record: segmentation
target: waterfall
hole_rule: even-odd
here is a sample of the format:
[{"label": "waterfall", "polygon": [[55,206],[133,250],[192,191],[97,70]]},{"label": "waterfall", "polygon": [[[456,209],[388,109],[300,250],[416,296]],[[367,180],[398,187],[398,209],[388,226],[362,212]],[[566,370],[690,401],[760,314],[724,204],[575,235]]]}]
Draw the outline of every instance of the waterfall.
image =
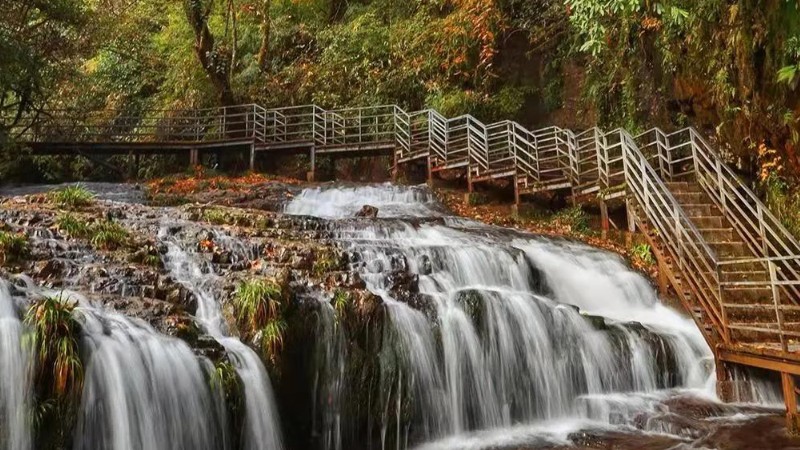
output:
[{"label": "waterfall", "polygon": [[282,448],[282,440],[277,411],[270,381],[266,370],[255,351],[234,337],[227,336],[220,304],[213,291],[212,286],[216,278],[211,267],[204,262],[197,254],[186,250],[176,243],[166,239],[168,229],[163,227],[158,236],[166,243],[168,250],[164,258],[165,267],[176,280],[185,286],[196,296],[198,304],[197,318],[211,335],[227,350],[240,378],[244,386],[245,404],[246,413],[243,434],[244,448],[248,450],[264,449],[277,450]]},{"label": "waterfall", "polygon": [[379,208],[378,217],[414,216],[436,216],[441,215],[443,211],[434,198],[431,192],[423,187],[411,187],[397,186],[388,183],[381,185],[353,187],[334,186],[303,189],[284,209],[285,213],[296,215],[310,215],[327,218],[333,218],[352,217],[366,204]]},{"label": "waterfall", "polygon": [[342,396],[346,394],[345,387],[346,376],[345,369],[346,352],[345,337],[341,325],[338,321],[335,310],[329,297],[318,293],[312,297],[318,302],[314,352],[315,369],[312,388],[315,398],[313,403],[312,422],[312,430],[319,435],[321,450],[342,450]]},{"label": "waterfall", "polygon": [[17,307],[5,281],[0,278],[0,447],[10,450],[26,450],[31,448],[31,432],[27,415],[29,410],[32,390],[29,367],[31,362],[29,353],[22,344],[23,326],[18,317]]},{"label": "waterfall", "polygon": [[85,384],[82,396],[75,449],[113,448],[117,450],[162,449],[208,450],[230,448],[226,432],[225,411],[220,391],[216,397],[209,389],[209,381],[200,362],[188,346],[180,340],[159,335],[148,325],[111,312],[97,310],[84,304],[79,309],[87,350]]},{"label": "waterfall", "polygon": [[76,301],[78,305],[73,313],[81,324],[82,337],[81,341],[84,372],[84,383],[74,440],[74,449],[112,448],[116,450],[133,450],[145,448],[157,450],[178,449],[192,449],[209,450],[230,448],[226,431],[226,415],[220,392],[210,390],[208,360],[199,359],[183,341],[157,333],[149,324],[97,306],[77,292],[47,290],[39,287],[27,276],[18,276],[26,285],[23,289],[29,298],[45,296],[57,296],[67,301]]},{"label": "waterfall", "polygon": [[[443,226],[388,218],[430,215],[429,196],[404,206],[393,202],[397,187],[377,195],[374,187],[333,191],[305,190],[286,206],[285,211],[333,217],[347,217],[358,202],[378,206],[386,218],[365,223],[342,220],[334,233],[351,255],[352,266],[383,301],[398,348],[394,360],[382,358],[383,372],[395,373],[393,393],[410,392],[415,413],[409,424],[401,423],[401,406],[386,402],[382,428],[395,428],[396,442],[382,442],[385,448],[403,448],[410,433],[426,442],[475,430],[488,430],[552,420],[590,420],[616,424],[631,419],[635,413],[617,398],[622,393],[641,400],[669,389],[703,391],[711,373],[714,358],[693,321],[660,304],[650,284],[640,275],[627,268],[617,256],[579,244],[542,238],[447,217]],[[418,279],[419,301],[433,309],[433,318],[399,298],[408,295],[394,285],[402,272]]]}]

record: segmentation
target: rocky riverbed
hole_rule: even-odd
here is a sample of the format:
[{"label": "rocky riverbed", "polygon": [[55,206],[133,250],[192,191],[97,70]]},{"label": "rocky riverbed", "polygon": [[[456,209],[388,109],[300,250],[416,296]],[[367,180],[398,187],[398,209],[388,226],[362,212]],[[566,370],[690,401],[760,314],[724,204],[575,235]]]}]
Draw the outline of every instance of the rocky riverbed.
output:
[{"label": "rocky riverbed", "polygon": [[[214,398],[214,372],[233,380],[222,388],[217,448],[238,448],[248,441],[248,374],[232,355],[236,347],[227,339],[238,339],[255,352],[269,375],[284,448],[355,449],[414,447],[428,448],[547,449],[657,449],[682,448],[777,449],[800,448],[800,440],[787,437],[779,410],[750,405],[723,406],[713,399],[701,373],[711,373],[706,350],[674,340],[670,333],[648,324],[646,318],[624,321],[614,311],[593,310],[578,301],[557,305],[563,294],[542,262],[526,253],[530,235],[455,219],[423,188],[373,187],[387,196],[366,199],[354,185],[345,188],[346,206],[330,199],[324,215],[313,201],[287,215],[287,205],[304,194],[306,186],[283,180],[260,180],[246,188],[234,182],[218,188],[171,192],[168,186],[88,185],[98,196],[78,205],[36,188],[3,191],[0,209],[2,234],[19,237],[22,248],[4,247],[0,274],[24,317],[27,303],[58,292],[82,298],[76,310],[117,312],[185,345],[197,356]],[[451,364],[440,344],[463,333],[445,318],[454,304],[474,325],[479,340],[492,343],[473,366],[456,365],[464,379],[474,379],[476,389],[485,379],[502,380],[517,397],[536,393],[528,402],[506,400],[499,392],[483,393],[491,402],[499,397],[500,419],[485,414],[447,378],[433,380]],[[480,283],[463,283],[455,269],[477,256],[520,265],[524,280],[509,274],[509,292]],[[519,298],[517,283],[521,282],[548,328],[563,327],[563,336],[527,336],[522,329],[534,323],[512,322],[490,302]],[[33,429],[35,448],[65,448],[83,440],[79,429],[70,428],[55,438],[44,428]],[[588,251],[593,264],[616,257],[569,243],[545,240],[535,242],[546,252],[562,247],[580,260]],[[553,358],[566,361],[549,370],[575,378],[568,384],[546,383],[526,372]],[[591,360],[580,353],[588,349],[581,332],[609,343],[609,361]],[[547,340],[550,354],[530,347],[530,355],[502,355],[505,338],[513,348]],[[86,346],[90,321],[83,320],[80,340],[84,368],[89,371],[94,355]],[[98,435],[130,435],[129,424],[109,423]],[[471,373],[494,359],[514,372]],[[627,369],[602,368],[619,357],[621,362],[649,359]],[[440,395],[460,406],[437,410]],[[403,218],[405,199],[412,199],[412,214]],[[603,394],[590,395],[594,375]],[[455,292],[452,305],[441,298],[441,292]],[[432,358],[430,372],[423,371],[421,358]],[[86,412],[85,400],[73,399],[77,409]],[[445,415],[464,414],[456,426]],[[504,334],[493,329],[497,326],[512,327]],[[451,282],[459,286],[456,292],[443,286]],[[459,245],[476,252],[461,255]],[[427,335],[432,342],[410,342]],[[453,273],[446,278],[436,278],[446,269]],[[495,245],[504,250],[488,254]]]}]

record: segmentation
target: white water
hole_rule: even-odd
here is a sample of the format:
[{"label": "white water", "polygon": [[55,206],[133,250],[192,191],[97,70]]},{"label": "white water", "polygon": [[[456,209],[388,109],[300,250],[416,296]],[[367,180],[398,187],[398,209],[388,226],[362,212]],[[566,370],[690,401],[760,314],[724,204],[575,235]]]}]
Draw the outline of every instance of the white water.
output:
[{"label": "white water", "polygon": [[337,218],[352,217],[365,205],[370,205],[378,208],[378,217],[421,216],[436,216],[441,215],[442,210],[428,190],[421,187],[411,187],[395,186],[387,183],[382,185],[351,187],[334,186],[305,189],[285,206],[285,213],[296,215],[308,215],[327,218]]},{"label": "white water", "polygon": [[312,421],[312,429],[319,439],[321,450],[342,450],[342,405],[346,379],[345,366],[347,351],[343,329],[338,319],[330,298],[323,295],[315,295],[314,298],[318,301],[317,318],[314,349],[314,369],[313,390],[315,397],[313,404]]},{"label": "white water", "polygon": [[229,448],[229,442],[225,432],[225,410],[220,397],[211,392],[203,364],[210,365],[207,360],[200,360],[183,341],[159,334],[147,323],[98,307],[78,293],[67,291],[52,291],[40,288],[28,277],[19,276],[24,283],[27,297],[56,296],[65,301],[74,301],[79,304],[74,313],[82,326],[82,359],[84,370],[84,383],[74,443],[75,450],[103,448],[122,450],[152,449],[157,450],[212,450]]},{"label": "white water", "polygon": [[0,278],[0,448],[11,450],[27,450],[31,448],[31,431],[28,420],[29,403],[31,398],[30,361],[30,354],[22,344],[23,332],[23,326],[18,318],[17,307],[5,281]]},{"label": "white water", "polygon": [[[382,420],[384,448],[403,448],[409,434],[434,441],[446,436],[463,436],[472,430],[508,429],[518,424],[585,418],[605,423],[629,421],[637,409],[619,400],[618,392],[638,400],[666,389],[681,389],[705,392],[713,364],[712,355],[694,322],[659,303],[654,291],[644,278],[624,266],[618,257],[578,244],[552,241],[470,224],[469,230],[460,228],[464,221],[447,219],[449,226],[378,220],[368,225],[343,223],[337,234],[354,256],[353,269],[360,271],[370,290],[383,297],[400,349],[396,350],[399,370],[387,389],[396,393],[411,391],[416,413],[411,424],[405,424],[398,405],[386,404]],[[307,189],[285,210],[332,217],[348,217],[350,212],[335,214],[336,205],[370,204],[380,207],[381,200],[393,193],[376,193],[374,187],[347,191],[348,200],[329,201],[346,194]],[[424,313],[393,297],[391,274],[400,271],[418,275],[420,292],[431,299],[438,327]],[[427,216],[417,203],[388,211],[394,216]],[[387,430],[394,428],[396,439],[390,442]]]},{"label": "white water", "polygon": [[[198,304],[197,318],[214,338],[227,349],[244,387],[246,413],[243,434],[244,448],[248,450],[264,449],[269,450],[278,450],[283,447],[278,415],[270,381],[265,368],[255,351],[235,338],[227,336],[220,304],[213,291],[212,286],[216,278],[211,267],[196,253],[188,251],[175,242],[167,240],[168,251],[164,259],[165,267],[174,278],[189,289],[196,296]],[[161,239],[166,239],[166,227],[159,234]]]}]

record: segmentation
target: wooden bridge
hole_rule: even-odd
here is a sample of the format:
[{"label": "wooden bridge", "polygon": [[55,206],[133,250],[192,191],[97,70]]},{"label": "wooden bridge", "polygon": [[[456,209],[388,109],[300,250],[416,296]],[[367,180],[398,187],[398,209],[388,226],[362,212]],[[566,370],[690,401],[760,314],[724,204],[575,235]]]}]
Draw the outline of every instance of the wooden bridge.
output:
[{"label": "wooden bridge", "polygon": [[132,117],[113,112],[91,115],[58,112],[19,133],[36,154],[139,154],[188,153],[196,163],[199,151],[242,150],[248,155],[251,168],[259,152],[308,152],[313,175],[316,155],[393,155],[396,168],[415,160],[426,165],[429,179],[439,170],[465,171],[470,192],[475,184],[504,177],[512,181],[518,203],[522,195],[557,189],[570,189],[574,198],[589,195],[602,201],[618,197],[626,202],[629,230],[640,229],[651,243],[660,266],[660,288],[673,291],[693,317],[715,354],[722,397],[730,388],[733,365],[743,365],[780,373],[791,429],[798,429],[797,391],[794,377],[800,374],[800,244],[724,162],[704,138],[692,128],[667,133],[656,128],[635,136],[622,129],[607,131],[594,128],[580,132],[554,127],[531,131],[511,120],[486,125],[470,115],[446,118],[433,110],[407,112],[395,105],[326,110],[313,105],[268,109],[253,104],[211,109],[182,111],[145,111]]}]

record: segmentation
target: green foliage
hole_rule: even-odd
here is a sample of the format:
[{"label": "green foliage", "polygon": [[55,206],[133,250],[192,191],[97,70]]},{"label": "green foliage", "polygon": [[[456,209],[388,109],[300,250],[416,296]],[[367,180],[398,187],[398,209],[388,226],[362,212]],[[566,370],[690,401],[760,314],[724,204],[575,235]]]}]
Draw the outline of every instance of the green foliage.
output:
[{"label": "green foliage", "polygon": [[643,243],[635,245],[631,248],[631,254],[637,259],[649,266],[655,263],[655,259],[654,259],[650,245]]},{"label": "green foliage", "polygon": [[333,251],[324,251],[317,253],[312,268],[313,274],[319,277],[324,276],[332,272],[340,269],[341,261],[338,255]]},{"label": "green foliage", "polygon": [[75,239],[88,239],[91,245],[97,249],[106,250],[114,250],[126,244],[130,236],[128,230],[118,223],[111,220],[101,220],[92,222],[80,216],[75,215],[71,213],[65,213],[58,216],[56,223],[58,229]]},{"label": "green foliage", "polygon": [[96,248],[104,250],[114,250],[124,245],[127,241],[129,237],[128,231],[122,226],[116,222],[105,220],[94,223],[90,232],[91,234],[90,243]]},{"label": "green foliage", "polygon": [[210,208],[203,211],[202,215],[204,220],[210,223],[217,225],[222,225],[228,223],[228,217],[227,213],[223,210],[218,208]]},{"label": "green foliage", "polygon": [[281,286],[271,280],[258,279],[243,282],[238,286],[234,298],[234,305],[240,325],[250,332],[255,332],[266,326],[270,320],[277,317],[281,306],[282,292]]},{"label": "green foliage", "polygon": [[66,233],[71,237],[76,238],[85,238],[91,235],[91,227],[90,223],[81,217],[76,216],[70,213],[65,213],[57,216],[56,223],[58,229]]},{"label": "green foliage", "polygon": [[22,233],[15,233],[3,231],[0,231],[0,264],[5,263],[19,261],[28,255],[30,251],[28,239],[26,235]]},{"label": "green foliage", "polygon": [[78,338],[80,331],[80,325],[73,313],[76,303],[60,297],[45,297],[32,303],[25,314],[25,322],[33,331],[31,342],[36,360],[37,371],[36,375],[38,391],[47,393],[46,398],[59,399],[80,394],[83,377],[83,369],[79,354]]},{"label": "green foliage", "polygon": [[791,234],[800,239],[800,186],[792,186],[779,176],[773,173],[762,183],[766,194],[766,203],[770,210],[781,222]]},{"label": "green foliage", "polygon": [[269,361],[275,364],[282,348],[284,343],[284,337],[287,326],[286,322],[281,318],[273,318],[267,322],[265,326],[260,331],[260,343],[261,347]]},{"label": "green foliage", "polygon": [[553,218],[556,222],[569,227],[572,232],[583,234],[590,231],[589,220],[587,215],[580,206],[574,206],[558,212]]},{"label": "green foliage", "polygon": [[345,310],[351,301],[350,294],[346,291],[341,289],[337,289],[334,293],[332,300],[332,304],[335,310],[338,314],[342,314]]},{"label": "green foliage", "polygon": [[48,195],[51,201],[52,201],[62,208],[75,209],[90,205],[94,199],[94,194],[81,185],[72,185],[57,190],[51,191]]}]

